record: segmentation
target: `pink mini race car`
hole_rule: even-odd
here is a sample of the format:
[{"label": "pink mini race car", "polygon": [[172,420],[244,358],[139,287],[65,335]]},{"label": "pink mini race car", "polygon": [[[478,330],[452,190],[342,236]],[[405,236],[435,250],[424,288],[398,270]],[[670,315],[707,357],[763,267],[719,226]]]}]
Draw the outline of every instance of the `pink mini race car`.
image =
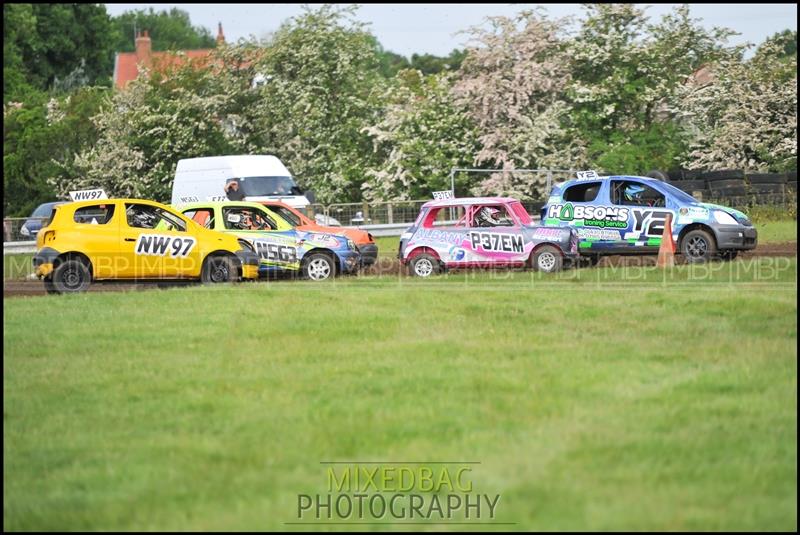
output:
[{"label": "pink mini race car", "polygon": [[401,237],[398,256],[404,265],[408,265],[411,274],[425,278],[446,268],[489,267],[527,267],[546,272],[554,272],[577,262],[579,257],[577,233],[572,229],[546,227],[534,224],[529,214],[517,199],[503,197],[463,198],[430,201],[424,204],[416,221]]}]

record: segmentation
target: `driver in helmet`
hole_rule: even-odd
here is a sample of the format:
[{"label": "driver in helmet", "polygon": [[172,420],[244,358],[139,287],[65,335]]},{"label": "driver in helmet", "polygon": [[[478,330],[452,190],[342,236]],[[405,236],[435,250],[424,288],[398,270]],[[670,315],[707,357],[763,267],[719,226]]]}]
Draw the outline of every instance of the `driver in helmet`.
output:
[{"label": "driver in helmet", "polygon": [[646,204],[642,198],[642,194],[644,191],[644,187],[639,185],[628,185],[623,192],[624,198],[626,202],[631,204],[640,205]]},{"label": "driver in helmet", "polygon": [[131,227],[151,229],[154,228],[157,217],[156,215],[146,209],[133,206],[128,209],[128,222]]},{"label": "driver in helmet", "polygon": [[494,207],[484,206],[477,212],[476,219],[479,227],[491,227],[500,226],[501,222],[499,218],[500,210]]}]

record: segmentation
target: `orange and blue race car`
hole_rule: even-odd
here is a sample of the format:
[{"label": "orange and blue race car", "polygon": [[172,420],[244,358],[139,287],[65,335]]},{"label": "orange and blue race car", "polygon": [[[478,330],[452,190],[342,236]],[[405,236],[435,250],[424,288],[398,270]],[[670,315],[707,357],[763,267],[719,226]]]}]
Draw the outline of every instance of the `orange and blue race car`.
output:
[{"label": "orange and blue race car", "polygon": [[327,280],[338,274],[356,272],[360,265],[360,255],[354,242],[346,236],[339,233],[309,231],[293,225],[268,208],[257,202],[231,201],[214,202],[185,204],[180,207],[181,213],[207,228],[231,234],[252,244],[260,259],[259,272],[263,275],[278,273],[300,274],[306,278],[317,281]]},{"label": "orange and blue race car", "polygon": [[245,240],[206,229],[166,206],[152,201],[136,199],[102,199],[69,203],[57,206],[50,220],[37,236],[37,251],[32,260],[35,274],[42,279],[48,293],[68,293],[86,291],[93,280],[126,279],[198,279],[210,283],[225,282],[258,278],[258,257],[252,246]]}]

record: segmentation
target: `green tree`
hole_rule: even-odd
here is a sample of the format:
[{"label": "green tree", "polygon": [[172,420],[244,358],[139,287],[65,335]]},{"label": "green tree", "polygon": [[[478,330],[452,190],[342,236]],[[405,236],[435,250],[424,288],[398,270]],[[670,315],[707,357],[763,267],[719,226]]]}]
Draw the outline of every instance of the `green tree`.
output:
[{"label": "green tree", "polygon": [[[404,200],[430,197],[432,191],[450,190],[449,171],[452,167],[470,167],[480,147],[477,129],[464,108],[457,105],[452,92],[452,75],[445,74],[425,76],[418,70],[407,70],[401,72],[387,89],[384,98],[388,105],[380,122],[368,130],[380,159],[367,173],[369,179],[363,186],[365,198],[380,200]],[[463,181],[465,177],[459,176],[456,185],[456,192],[465,192],[474,185]]]},{"label": "green tree", "polygon": [[418,70],[425,74],[436,74],[447,71],[457,71],[460,67],[466,55],[466,50],[462,50],[454,49],[448,56],[442,57],[429,54],[412,54],[410,64],[410,68]]},{"label": "green tree", "polygon": [[156,11],[152,8],[129,11],[112,18],[113,34],[112,48],[116,52],[131,52],[135,50],[135,36],[137,31],[147,30],[152,40],[152,47],[154,51],[204,49],[216,47],[215,37],[208,28],[200,26],[193,26],[188,13],[178,8],[173,8],[169,10]]},{"label": "green tree", "polygon": [[343,8],[327,5],[315,10],[306,9],[304,13],[284,23],[267,45],[263,58],[256,67],[266,81],[260,89],[260,99],[253,119],[261,132],[255,141],[262,151],[280,157],[294,174],[300,177],[306,187],[312,188],[322,202],[361,199],[361,182],[372,155],[372,144],[364,129],[378,121],[379,103],[376,98],[385,82],[379,71],[379,59],[372,35],[365,30],[364,24],[355,20],[353,7]]},{"label": "green tree", "polygon": [[4,73],[8,70],[12,77],[10,82],[4,82],[4,103],[16,97],[14,88],[26,84],[41,90],[49,89],[57,78],[65,78],[78,68],[82,68],[89,84],[109,85],[113,67],[113,53],[111,47],[111,22],[103,4],[4,4]]},{"label": "green tree", "polygon": [[55,200],[59,183],[75,175],[74,164],[75,156],[85,148],[91,146],[96,142],[98,134],[90,118],[96,114],[107,100],[110,90],[103,87],[83,87],[68,96],[50,99],[43,93],[31,93],[24,105],[7,107],[4,114],[4,216],[28,215],[35,206],[43,202]]}]

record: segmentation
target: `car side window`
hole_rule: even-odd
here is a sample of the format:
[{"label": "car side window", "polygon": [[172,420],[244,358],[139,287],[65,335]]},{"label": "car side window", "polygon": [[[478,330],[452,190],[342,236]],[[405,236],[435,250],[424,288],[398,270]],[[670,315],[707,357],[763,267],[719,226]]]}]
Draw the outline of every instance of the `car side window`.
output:
[{"label": "car side window", "polygon": [[424,228],[445,227],[466,227],[466,223],[465,210],[463,206],[450,206],[448,207],[435,207],[430,209],[423,220],[422,225]]},{"label": "car side window", "polygon": [[224,225],[227,230],[247,230],[266,231],[278,229],[276,223],[265,213],[259,210],[249,207],[232,207],[228,208],[223,208],[223,219]]},{"label": "car side window", "polygon": [[74,211],[73,219],[76,223],[89,224],[96,224],[101,225],[109,223],[113,217],[115,205],[111,204],[97,204],[99,205],[85,206]]},{"label": "car side window", "polygon": [[596,199],[600,189],[601,183],[599,182],[582,182],[571,186],[566,189],[563,194],[563,200],[569,202],[592,202]]},{"label": "car side window", "polygon": [[185,232],[186,230],[186,225],[180,218],[173,214],[155,206],[140,204],[126,204],[126,219],[129,226],[135,228]]},{"label": "car side window", "polygon": [[212,209],[208,208],[197,208],[199,209],[185,211],[184,214],[186,216],[205,228],[212,229],[214,225],[214,213]]},{"label": "car side window", "polygon": [[612,203],[619,205],[647,207],[662,207],[666,206],[666,199],[664,194],[647,185],[637,181],[616,180],[611,182],[611,197]]},{"label": "car side window", "polygon": [[471,223],[470,227],[507,227],[514,226],[514,221],[504,205],[486,205],[482,206],[474,206]]}]

